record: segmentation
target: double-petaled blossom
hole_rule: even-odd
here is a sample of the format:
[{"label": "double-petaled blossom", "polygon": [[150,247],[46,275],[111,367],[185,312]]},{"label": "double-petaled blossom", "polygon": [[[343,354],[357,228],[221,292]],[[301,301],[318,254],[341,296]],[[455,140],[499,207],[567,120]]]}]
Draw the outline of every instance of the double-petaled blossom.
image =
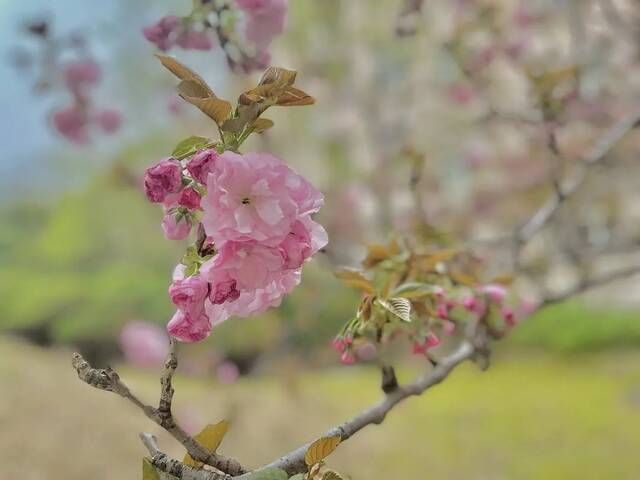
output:
[{"label": "double-petaled blossom", "polygon": [[[242,317],[257,314],[280,304],[284,296],[300,283],[302,264],[327,244],[327,234],[323,227],[310,217],[322,207],[324,197],[312,185],[281,161],[268,154],[249,153],[244,155],[228,152],[219,155],[213,150],[199,151],[186,165],[173,158],[165,159],[147,170],[144,183],[146,195],[152,202],[164,204],[165,216],[161,225],[168,239],[182,239],[188,236],[194,221],[201,213],[202,230],[207,242],[214,245],[216,254],[206,259],[195,276],[184,278],[184,269],[178,269],[169,293],[178,310],[168,325],[169,333],[182,341],[196,341],[207,337],[212,326],[234,316]],[[201,197],[203,186],[208,192]]]},{"label": "double-petaled blossom", "polygon": [[164,201],[170,194],[179,192],[182,187],[182,166],[178,160],[171,158],[166,158],[155,165],[147,169],[144,178],[144,189],[147,197],[151,202],[160,203]]},{"label": "double-petaled blossom", "polygon": [[226,241],[255,241],[265,245],[278,246],[291,234],[297,221],[318,211],[323,203],[323,196],[312,185],[281,161],[271,155],[262,153],[250,153],[242,155],[227,151],[220,155],[215,162],[215,174],[208,176],[207,183],[208,192],[200,204],[204,211],[202,222],[208,236],[221,248]]}]

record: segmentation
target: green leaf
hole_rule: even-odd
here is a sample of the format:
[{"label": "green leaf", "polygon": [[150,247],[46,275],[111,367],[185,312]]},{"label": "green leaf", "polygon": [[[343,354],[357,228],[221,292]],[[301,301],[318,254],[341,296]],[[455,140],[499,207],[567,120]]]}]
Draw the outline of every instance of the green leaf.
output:
[{"label": "green leaf", "polygon": [[172,157],[180,158],[188,156],[194,153],[199,149],[201,149],[211,142],[208,138],[196,136],[192,136],[179,142],[174,149],[172,153]]},{"label": "green leaf", "polygon": [[324,472],[321,480],[343,480],[342,476],[336,472],[332,470],[328,470]]},{"label": "green leaf", "polygon": [[401,320],[407,322],[411,322],[411,304],[409,300],[405,298],[399,297],[395,297],[387,300],[379,299],[376,300],[376,303],[389,312]]},{"label": "green leaf", "polygon": [[[204,447],[211,452],[215,453],[228,429],[229,425],[229,421],[223,420],[223,421],[213,424],[208,425],[198,434],[193,438],[196,440]],[[198,468],[204,464],[195,460],[187,453],[184,458],[183,463],[190,466]]]},{"label": "green leaf", "polygon": [[305,454],[305,463],[310,467],[320,462],[331,454],[337,447],[341,440],[341,435],[335,435],[330,437],[322,437],[311,444],[308,448]]},{"label": "green leaf", "polygon": [[142,467],[142,480],[160,480],[160,476],[158,471],[156,469],[152,464],[149,458],[144,457]]},{"label": "green leaf", "polygon": [[244,477],[247,480],[287,480],[288,476],[286,472],[278,468],[271,467],[251,473]]},{"label": "green leaf", "polygon": [[393,292],[394,297],[415,298],[419,298],[435,294],[438,290],[437,286],[435,285],[419,282],[408,282],[398,286]]}]

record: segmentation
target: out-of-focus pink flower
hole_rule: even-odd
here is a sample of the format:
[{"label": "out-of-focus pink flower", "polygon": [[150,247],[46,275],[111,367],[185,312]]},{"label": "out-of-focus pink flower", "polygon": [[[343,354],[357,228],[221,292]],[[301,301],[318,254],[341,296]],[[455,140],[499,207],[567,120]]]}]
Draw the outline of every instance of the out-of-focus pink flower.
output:
[{"label": "out-of-focus pink flower", "polygon": [[169,194],[179,192],[182,187],[182,167],[178,160],[171,158],[166,158],[155,165],[147,169],[144,178],[144,187],[147,198],[152,202],[157,203],[163,202]]},{"label": "out-of-focus pink flower", "polygon": [[88,122],[87,116],[83,109],[73,106],[53,112],[52,120],[55,128],[62,136],[75,143],[80,144],[85,144],[89,142],[89,137],[87,128]]},{"label": "out-of-focus pink flower", "polygon": [[194,180],[196,180],[206,186],[208,174],[213,170],[218,155],[214,148],[200,151],[193,156],[186,166],[187,170]]},{"label": "out-of-focus pink flower", "polygon": [[445,320],[443,323],[443,333],[448,336],[451,336],[455,334],[456,330],[456,325],[453,321],[449,320]]},{"label": "out-of-focus pink flower", "polygon": [[444,304],[440,304],[437,308],[436,314],[439,318],[444,320],[448,319],[449,315],[448,309],[446,305]]},{"label": "out-of-focus pink flower", "polygon": [[126,324],[122,330],[119,339],[120,346],[128,362],[136,366],[146,368],[161,367],[168,352],[168,339],[164,330],[160,327],[150,323],[139,321],[133,321]]},{"label": "out-of-focus pink flower", "polygon": [[446,90],[448,98],[454,102],[461,105],[465,105],[469,104],[473,100],[475,96],[475,92],[470,86],[463,83],[452,83],[447,86],[447,90]]},{"label": "out-of-focus pink flower", "polygon": [[266,50],[275,36],[282,33],[285,27],[287,12],[287,0],[237,0],[237,7],[244,11],[246,16],[245,33],[247,40],[255,46],[260,51]]},{"label": "out-of-focus pink flower", "polygon": [[338,337],[336,337],[331,343],[332,347],[339,351],[339,352],[343,352],[346,348],[346,344],[342,338]]},{"label": "out-of-focus pink flower", "polygon": [[356,347],[355,354],[359,360],[366,361],[371,361],[376,358],[377,354],[377,350],[375,344],[368,342],[363,345]]},{"label": "out-of-focus pink flower", "polygon": [[83,93],[84,88],[97,84],[100,79],[101,71],[97,63],[91,59],[83,59],[69,64],[65,67],[64,72],[65,83],[70,90],[76,94]]},{"label": "out-of-focus pink flower", "polygon": [[226,241],[256,241],[266,245],[278,246],[291,232],[295,221],[301,217],[317,212],[323,204],[323,196],[312,185],[281,161],[271,155],[262,153],[250,153],[242,155],[227,151],[219,156],[215,163],[215,174],[208,176],[207,184],[208,192],[201,202],[204,213],[202,220],[206,233],[221,248]]},{"label": "out-of-focus pink flower", "polygon": [[340,360],[341,362],[342,363],[346,365],[351,365],[355,363],[356,362],[356,358],[352,351],[351,350],[347,350],[342,353]]},{"label": "out-of-focus pink flower", "polygon": [[119,112],[115,110],[109,109],[103,109],[94,114],[92,119],[94,123],[106,133],[113,133],[119,128],[121,124],[122,118]]},{"label": "out-of-focus pink flower", "polygon": [[238,367],[233,361],[225,360],[218,365],[216,369],[217,376],[219,381],[224,384],[231,384],[235,382],[239,379],[240,375],[240,371]]},{"label": "out-of-focus pink flower", "polygon": [[441,342],[440,338],[435,335],[434,333],[430,332],[427,336],[425,340],[425,344],[427,348],[432,348],[438,346]]},{"label": "out-of-focus pink flower", "polygon": [[162,227],[165,237],[170,240],[183,240],[189,235],[192,224],[190,217],[180,215],[174,212],[167,212],[162,221]]},{"label": "out-of-focus pink flower", "polygon": [[180,23],[180,19],[175,16],[167,16],[160,19],[157,23],[144,28],[143,33],[147,40],[155,44],[158,49],[164,51],[168,50],[173,46],[175,39],[173,38],[175,33],[179,27]]},{"label": "out-of-focus pink flower", "polygon": [[512,327],[516,325],[517,321],[514,310],[510,308],[505,307],[501,309],[501,314],[503,319],[508,326]]},{"label": "out-of-focus pink flower", "polygon": [[172,96],[168,101],[167,104],[167,108],[172,115],[178,115],[182,110],[183,105],[183,101],[180,97],[176,96]]},{"label": "out-of-focus pink flower", "polygon": [[168,291],[171,299],[175,306],[182,310],[191,312],[204,311],[203,303],[208,294],[208,283],[203,279],[201,275],[194,275],[186,278],[174,280]]},{"label": "out-of-focus pink flower", "polygon": [[190,187],[182,189],[178,200],[178,204],[185,207],[190,210],[194,210],[199,208],[201,199],[200,194],[194,189]]},{"label": "out-of-focus pink flower", "polygon": [[422,342],[416,341],[413,344],[412,349],[412,353],[419,355],[426,355],[429,349],[438,346],[441,342],[439,338],[433,333],[429,332]]},{"label": "out-of-focus pink flower", "polygon": [[483,294],[487,295],[490,300],[495,303],[500,304],[503,302],[506,296],[507,292],[503,286],[495,284],[488,284],[483,286],[480,290]]},{"label": "out-of-focus pink flower", "polygon": [[202,50],[204,51],[212,49],[214,45],[212,41],[209,37],[206,32],[200,31],[188,30],[179,34],[175,42],[181,47],[188,50]]}]

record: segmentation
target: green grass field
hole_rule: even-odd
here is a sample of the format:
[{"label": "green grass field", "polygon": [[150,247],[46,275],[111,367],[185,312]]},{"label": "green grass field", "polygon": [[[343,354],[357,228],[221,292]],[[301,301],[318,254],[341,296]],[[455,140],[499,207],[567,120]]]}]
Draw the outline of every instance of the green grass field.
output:
[{"label": "green grass field", "polygon": [[[506,353],[498,355],[491,369],[481,374],[473,365],[464,365],[442,385],[396,409],[381,426],[370,427],[340,447],[328,463],[355,479],[378,480],[384,479],[511,480],[527,479],[564,480],[640,479],[640,352],[555,357],[544,355]],[[77,380],[70,366],[68,351],[42,350],[0,337],[0,386],[0,478],[20,480],[120,480],[140,478],[140,457],[145,453],[135,434],[142,430],[160,433],[138,411],[114,395],[89,388]],[[364,367],[318,371],[299,376],[287,369],[288,374],[245,379],[229,387],[201,380],[177,378],[176,411],[186,425],[196,428],[227,417],[233,425],[220,450],[251,466],[280,455],[359,411],[378,397],[376,373]],[[123,368],[121,373],[130,386],[150,402],[157,400],[158,376]],[[159,434],[161,447],[178,457],[183,452],[171,439]]]}]

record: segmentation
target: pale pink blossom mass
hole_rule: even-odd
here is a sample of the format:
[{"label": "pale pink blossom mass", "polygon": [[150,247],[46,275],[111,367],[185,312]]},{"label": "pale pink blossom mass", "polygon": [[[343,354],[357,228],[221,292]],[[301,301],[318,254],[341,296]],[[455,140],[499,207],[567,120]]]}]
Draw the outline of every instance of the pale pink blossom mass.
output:
[{"label": "pale pink blossom mass", "polygon": [[[215,248],[215,255],[204,258],[197,274],[185,278],[184,266],[177,267],[168,293],[178,309],[168,325],[169,333],[183,342],[199,341],[209,335],[211,328],[233,316],[244,317],[260,313],[281,303],[282,299],[300,283],[302,265],[328,243],[325,229],[310,217],[323,206],[324,196],[305,179],[274,156],[264,153],[248,153],[243,155],[227,151],[219,155],[213,150],[199,151],[186,165],[172,158],[165,159],[147,170],[144,183],[146,196],[153,202],[163,204],[165,213],[162,225],[166,238],[181,239],[188,237],[194,221],[195,210],[201,210],[202,233]],[[205,187],[207,192],[201,199],[199,191]]]},{"label": "pale pink blossom mass", "polygon": [[121,332],[119,339],[120,346],[128,362],[136,366],[144,368],[150,368],[162,366],[169,349],[169,343],[168,338],[164,330],[157,325],[141,321],[132,321],[127,323]]}]

